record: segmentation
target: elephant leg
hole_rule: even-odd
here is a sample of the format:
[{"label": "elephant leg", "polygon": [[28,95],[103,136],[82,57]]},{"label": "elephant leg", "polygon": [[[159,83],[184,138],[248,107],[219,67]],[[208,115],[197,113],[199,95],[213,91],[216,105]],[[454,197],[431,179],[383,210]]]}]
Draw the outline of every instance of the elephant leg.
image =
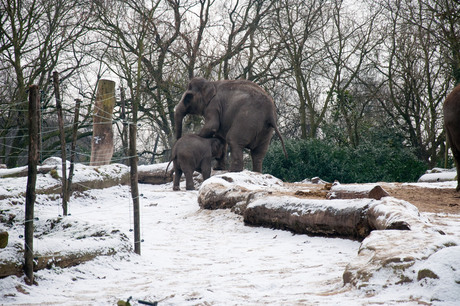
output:
[{"label": "elephant leg", "polygon": [[184,171],[186,179],[186,190],[194,190],[193,174],[194,171],[192,170],[188,170]]},{"label": "elephant leg", "polygon": [[233,142],[229,142],[231,153],[231,160],[230,171],[233,172],[239,172],[243,170],[243,165],[244,167],[243,160],[243,147],[238,144],[239,143]]},{"label": "elephant leg", "polygon": [[209,159],[204,159],[202,162],[201,167],[201,171],[203,178],[203,180],[205,180],[209,178],[211,174],[211,160]]},{"label": "elephant leg", "polygon": [[266,142],[251,150],[251,154],[253,169],[251,169],[255,172],[257,172],[261,173],[262,171],[262,167],[263,161],[269,146],[270,141],[266,141]]},{"label": "elephant leg", "polygon": [[223,152],[224,152],[221,158],[216,158],[217,163],[214,168],[214,170],[226,170],[226,164],[227,150],[228,146],[226,143],[223,148]]},{"label": "elephant leg", "polygon": [[458,146],[454,141],[454,138],[449,130],[447,130],[447,133],[450,145],[457,171],[457,185],[456,190],[457,192],[460,191],[460,150]]},{"label": "elephant leg", "polygon": [[174,175],[173,190],[175,191],[179,191],[180,189],[180,179],[182,175],[182,170],[179,168],[175,168]]}]

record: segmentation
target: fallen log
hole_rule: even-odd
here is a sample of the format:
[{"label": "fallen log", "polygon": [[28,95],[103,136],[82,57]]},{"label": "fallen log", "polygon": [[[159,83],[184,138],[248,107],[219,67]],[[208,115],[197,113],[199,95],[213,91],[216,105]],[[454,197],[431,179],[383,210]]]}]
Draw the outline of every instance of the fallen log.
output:
[{"label": "fallen log", "polygon": [[168,163],[159,163],[161,164],[144,165],[138,166],[138,179],[139,183],[152,184],[163,184],[167,183],[172,182],[173,178],[173,174],[172,163],[169,169],[166,173],[166,170]]},{"label": "fallen log", "polygon": [[[460,255],[460,247],[456,246],[458,242],[453,236],[443,235],[438,232],[431,230],[429,226],[424,227],[419,230],[405,231],[373,231],[361,244],[357,256],[350,261],[343,274],[343,280],[344,284],[350,284],[358,288],[367,288],[367,290],[372,290],[372,285],[380,284],[381,280],[385,279],[388,286],[406,283],[415,283],[421,280],[421,287],[425,278],[431,278],[436,268],[439,267],[440,259],[435,259],[436,264],[431,263],[429,259],[439,253],[454,252]],[[454,265],[448,268],[449,264],[448,261],[443,268],[448,270],[455,271]],[[443,281],[455,283],[455,278],[453,276]],[[452,254],[450,258],[455,258]],[[453,260],[450,264],[454,264]]]},{"label": "fallen log", "polygon": [[202,209],[231,209],[235,212],[244,216],[244,222],[249,225],[255,225],[288,230],[301,234],[339,236],[357,239],[364,239],[371,231],[389,229],[410,230],[418,224],[424,224],[416,207],[407,202],[389,197],[382,197],[380,201],[368,197],[376,189],[381,196],[383,190],[380,186],[368,185],[360,189],[354,186],[342,190],[355,190],[354,196],[360,191],[361,199],[335,199],[331,200],[309,197],[318,193],[311,190],[299,190],[299,185],[283,184],[278,181],[265,181],[261,174],[247,172],[242,174],[229,173],[215,176],[203,183],[199,191],[198,202]]},{"label": "fallen log", "polygon": [[250,202],[261,197],[272,194],[273,192],[283,190],[283,183],[278,179],[270,175],[251,172],[249,170],[237,173],[224,173],[213,176],[202,184],[199,191],[198,202],[200,207],[204,209],[231,209],[238,214],[242,214]]},{"label": "fallen log", "polygon": [[326,195],[327,199],[346,199],[369,198],[379,200],[384,197],[390,196],[381,186],[377,185],[345,185],[337,184],[331,186],[330,192]]},{"label": "fallen log", "polygon": [[[35,237],[39,242],[34,250],[34,271],[51,268],[54,266],[63,268],[74,266],[93,259],[99,256],[109,256],[121,252],[128,252],[133,250],[130,242],[126,235],[116,229],[96,227],[96,228],[90,226],[85,222],[74,220],[68,218],[62,218],[50,219],[40,223],[36,224]],[[22,239],[18,237],[11,237],[11,242],[0,253],[0,277],[6,277],[12,275],[23,275],[23,259],[24,245]],[[24,226],[22,225],[12,224],[15,226]],[[66,244],[61,242],[66,240]]]},{"label": "fallen log", "polygon": [[[26,166],[22,166],[24,167],[20,167],[11,169],[1,169],[0,174],[0,178],[9,178],[26,177],[28,173],[28,167]],[[42,166],[38,166],[37,168],[37,172],[41,174],[46,174],[50,172],[52,170],[54,170],[58,167],[54,165],[44,165]]]},{"label": "fallen log", "polygon": [[[68,253],[64,255],[59,255],[58,253],[51,255],[37,255],[34,260],[34,272],[45,269],[51,269],[52,267],[56,267],[65,268],[75,266],[80,264],[94,259],[99,256],[108,256],[116,254],[118,252],[112,249],[110,250],[82,251],[83,252]],[[4,262],[0,262],[0,278],[1,278],[13,275],[19,276],[23,274],[23,266],[22,262],[14,261],[8,261]]]},{"label": "fallen log", "polygon": [[382,200],[365,199],[345,200],[325,200],[303,199],[287,196],[266,196],[247,205],[243,214],[245,224],[288,230],[300,234],[339,236],[356,239],[365,239],[372,230],[387,230],[391,229],[402,230],[411,230],[415,228],[424,228],[428,222],[421,218],[417,208],[410,203],[393,198],[386,198]]},{"label": "fallen log", "polygon": [[338,236],[356,239],[363,239],[370,233],[371,229],[368,222],[366,213],[372,200],[356,200],[352,201],[336,200],[326,200],[304,199],[288,196],[268,196],[255,201],[248,205],[243,214],[245,224],[287,230],[295,233],[302,234],[329,236],[335,237]]},{"label": "fallen log", "polygon": [[[74,176],[72,182],[72,191],[82,192],[91,189],[101,189],[119,185],[125,185],[129,184],[129,169],[126,165],[118,164],[105,165],[97,167],[86,166],[81,164],[75,164]],[[61,162],[60,158],[53,157],[44,161],[43,166],[39,167],[44,174],[37,177],[36,194],[61,194],[62,186],[62,182],[60,176]],[[26,183],[27,176],[3,178],[0,187],[0,199],[19,197],[24,196],[25,192],[20,182]],[[1,170],[0,174],[11,173],[21,173],[22,169],[18,171],[11,169]]]}]

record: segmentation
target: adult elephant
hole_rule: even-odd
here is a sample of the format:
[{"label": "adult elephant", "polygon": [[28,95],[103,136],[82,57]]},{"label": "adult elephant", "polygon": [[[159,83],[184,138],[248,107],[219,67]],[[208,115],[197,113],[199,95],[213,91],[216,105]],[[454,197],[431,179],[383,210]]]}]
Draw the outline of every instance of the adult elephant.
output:
[{"label": "adult elephant", "polygon": [[[248,148],[251,153],[253,171],[262,172],[262,163],[269,146],[274,130],[281,140],[285,156],[287,155],[282,137],[276,125],[276,111],[274,102],[264,90],[253,82],[245,80],[235,80],[209,81],[203,78],[194,78],[189,81],[188,87],[175,109],[175,119],[176,139],[180,138],[182,134],[182,119],[188,114],[203,115],[205,120],[204,125],[198,134],[204,138],[217,137],[224,139],[230,148],[231,152],[231,158],[230,171],[243,171],[243,149]],[[219,160],[216,169],[225,169],[225,157]]]},{"label": "adult elephant", "polygon": [[453,154],[457,170],[457,183],[456,192],[460,191],[460,85],[457,85],[453,90],[447,97],[445,101],[443,106],[444,122],[448,140]]}]

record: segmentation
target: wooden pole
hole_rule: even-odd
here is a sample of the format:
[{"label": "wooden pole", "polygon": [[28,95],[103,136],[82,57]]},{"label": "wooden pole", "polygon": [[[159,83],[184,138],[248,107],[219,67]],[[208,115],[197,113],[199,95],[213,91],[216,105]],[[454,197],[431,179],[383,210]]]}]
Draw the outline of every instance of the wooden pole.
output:
[{"label": "wooden pole", "polygon": [[[126,102],[125,91],[123,87],[122,86],[120,90],[121,96],[120,94],[121,102],[121,113],[120,118],[122,121],[122,132],[121,137],[122,141],[123,151],[126,157],[129,156],[128,139],[128,124],[126,118],[126,109],[125,111],[126,106]],[[125,163],[129,165],[129,160],[125,159]]]},{"label": "wooden pole", "polygon": [[[136,254],[141,254],[140,213],[138,181],[138,160],[136,144],[137,130],[137,116],[140,99],[141,68],[141,57],[139,55],[137,65],[137,82],[135,96],[133,94],[132,109],[132,122],[129,126],[129,142],[130,164],[130,172],[131,190],[133,202],[134,226],[134,250]],[[139,50],[139,54],[143,54],[143,45],[141,40]]]},{"label": "wooden pole", "polygon": [[39,89],[37,85],[33,85],[29,87],[29,116],[28,120],[29,128],[29,142],[28,165],[28,175],[26,191],[25,224],[25,236],[24,270],[26,277],[26,283],[30,285],[34,284],[34,277],[33,270],[34,266],[33,257],[34,259],[33,248],[34,220],[34,206],[36,195],[35,191],[37,175],[37,166],[39,158],[40,113],[40,100]]},{"label": "wooden pole", "polygon": [[63,121],[62,110],[62,106],[59,87],[59,75],[57,71],[53,71],[53,82],[55,93],[56,105],[58,117],[59,132],[60,138],[61,151],[62,169],[62,173],[61,177],[62,183],[62,190],[61,194],[62,200],[63,215],[67,216],[68,212],[67,201],[68,198],[67,193],[67,179],[66,175],[67,171],[66,166],[66,148],[65,133]]},{"label": "wooden pole", "polygon": [[130,175],[131,191],[133,203],[134,225],[134,249],[135,253],[141,255],[140,220],[139,198],[138,179],[138,160],[136,146],[136,141],[137,127],[135,123],[129,124],[129,141],[130,163]]},{"label": "wooden pole", "polygon": [[106,165],[110,164],[111,159],[113,155],[113,141],[112,118],[113,109],[115,105],[115,82],[113,81],[101,79],[98,83],[94,110],[93,123],[93,133],[91,155],[90,166]]},{"label": "wooden pole", "polygon": [[67,185],[66,200],[68,203],[72,192],[72,187],[71,189],[72,181],[73,177],[76,148],[76,144],[78,131],[79,112],[80,108],[81,100],[77,99],[74,101],[76,102],[74,116],[73,126],[72,137],[71,150],[70,163],[69,176],[67,181]]}]

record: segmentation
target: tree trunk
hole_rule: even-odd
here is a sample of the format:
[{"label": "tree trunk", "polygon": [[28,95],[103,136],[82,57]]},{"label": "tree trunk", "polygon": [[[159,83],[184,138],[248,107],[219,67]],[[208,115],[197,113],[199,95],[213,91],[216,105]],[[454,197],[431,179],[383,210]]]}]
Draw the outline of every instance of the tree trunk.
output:
[{"label": "tree trunk", "polygon": [[93,118],[93,131],[91,155],[90,166],[106,165],[110,163],[113,153],[113,141],[112,118],[113,109],[115,105],[115,82],[113,81],[100,79],[98,83],[98,87],[96,95],[95,106]]}]

